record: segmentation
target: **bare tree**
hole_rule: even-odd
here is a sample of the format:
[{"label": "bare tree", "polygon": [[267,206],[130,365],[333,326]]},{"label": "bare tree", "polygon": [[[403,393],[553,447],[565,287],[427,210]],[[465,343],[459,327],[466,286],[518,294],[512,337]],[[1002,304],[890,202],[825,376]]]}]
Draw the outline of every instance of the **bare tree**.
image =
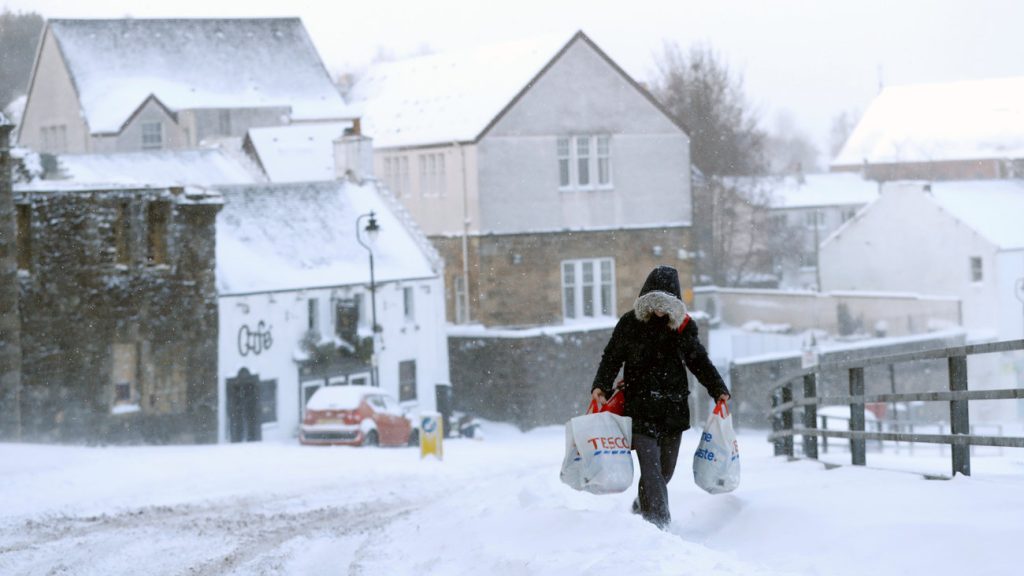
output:
[{"label": "bare tree", "polygon": [[859,113],[852,111],[843,111],[833,117],[830,131],[829,146],[830,160],[834,159],[842,149],[856,125],[858,121]]},{"label": "bare tree", "polygon": [[709,46],[696,44],[685,54],[676,44],[666,43],[662,54],[657,59],[657,76],[652,83],[652,92],[674,118],[686,128],[691,140],[691,159],[699,174],[693,179],[694,234],[697,256],[695,263],[697,282],[729,286],[751,284],[771,268],[771,255],[767,253],[770,230],[770,196],[762,190],[755,176],[766,175],[768,166],[765,150],[766,135],[758,126],[757,116],[747,103],[743,91],[741,77],[733,75],[721,59]]},{"label": "bare tree", "polygon": [[0,17],[0,110],[13,100],[26,93],[37,46],[42,32],[44,21],[40,15],[33,12],[23,13],[14,13],[5,8]]}]

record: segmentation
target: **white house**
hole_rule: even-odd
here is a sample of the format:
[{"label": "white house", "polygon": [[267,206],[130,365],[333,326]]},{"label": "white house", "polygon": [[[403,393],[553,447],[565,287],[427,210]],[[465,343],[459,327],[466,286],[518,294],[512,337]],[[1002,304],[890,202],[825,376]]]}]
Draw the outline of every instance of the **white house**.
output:
[{"label": "white house", "polygon": [[691,212],[689,137],[652,96],[582,32],[573,35],[516,42],[374,65],[353,87],[348,102],[361,119],[361,132],[373,139],[375,171],[409,211],[446,260],[449,321],[497,327],[519,327],[613,320],[630,307],[645,276],[654,265],[670,263],[680,268],[684,289],[690,288]]},{"label": "white house", "polygon": [[878,184],[854,174],[831,174],[809,174],[798,177],[790,176],[765,184],[771,187],[771,209],[774,216],[783,219],[786,229],[796,231],[794,238],[796,244],[786,251],[785,258],[776,261],[774,273],[779,277],[781,289],[817,289],[819,283],[818,276],[819,244],[843,224],[854,217],[858,211],[876,199],[878,195]]},{"label": "white house", "polygon": [[[294,438],[306,399],[322,385],[377,385],[407,406],[430,410],[436,408],[435,385],[448,382],[448,357],[444,332],[443,289],[440,264],[425,241],[406,228],[374,183],[333,182],[220,187],[225,205],[217,220],[217,279],[220,333],[219,378],[220,440],[253,439],[252,418],[258,408],[261,438]],[[358,241],[369,242],[365,230],[372,212],[380,231],[372,252],[378,334],[376,341],[376,376],[371,360],[373,304],[369,252]]]},{"label": "white house", "polygon": [[828,291],[855,290],[895,291],[950,296],[962,301],[964,326],[977,338],[985,335],[1000,339],[1024,338],[1024,305],[1015,294],[1015,285],[1024,280],[1024,182],[1017,180],[992,180],[988,181],[908,182],[886,183],[879,198],[824,241],[821,246],[821,267],[822,289]]},{"label": "white house", "polygon": [[229,19],[131,19],[48,20],[36,56],[18,136],[18,144],[44,153],[116,152],[194,147],[202,142],[225,137],[241,138],[249,128],[308,122],[332,121],[350,118],[346,105],[327,72],[300,19],[293,18]]},{"label": "white house", "polygon": [[1016,77],[885,87],[873,101],[831,165],[832,171],[860,172],[872,180],[926,179],[930,180],[1019,178],[1024,176],[1024,76]]}]

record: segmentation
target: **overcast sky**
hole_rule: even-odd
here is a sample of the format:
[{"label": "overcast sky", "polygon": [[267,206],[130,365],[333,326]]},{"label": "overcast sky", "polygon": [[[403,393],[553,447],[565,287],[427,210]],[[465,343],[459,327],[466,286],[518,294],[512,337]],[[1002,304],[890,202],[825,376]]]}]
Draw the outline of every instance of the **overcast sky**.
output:
[{"label": "overcast sky", "polygon": [[47,17],[228,17],[301,16],[328,68],[333,72],[363,67],[381,50],[400,56],[424,50],[443,51],[514,39],[583,30],[629,73],[639,80],[649,79],[655,71],[655,58],[666,40],[686,47],[698,41],[710,44],[744,80],[746,92],[766,129],[775,129],[781,116],[787,116],[823,150],[827,148],[831,119],[842,111],[863,112],[881,83],[888,85],[1024,75],[1024,1],[998,0],[517,0],[513,2],[477,0],[153,0],[131,2],[111,0],[0,0],[1,4],[15,11],[33,10]]}]

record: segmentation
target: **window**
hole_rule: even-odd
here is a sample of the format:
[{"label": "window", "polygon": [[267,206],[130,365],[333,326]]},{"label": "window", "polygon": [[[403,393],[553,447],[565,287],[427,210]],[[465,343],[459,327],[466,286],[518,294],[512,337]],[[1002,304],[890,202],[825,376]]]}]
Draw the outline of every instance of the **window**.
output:
[{"label": "window", "polygon": [[316,298],[311,298],[307,301],[308,319],[308,331],[319,331],[319,300]]},{"label": "window", "polygon": [[804,212],[805,225],[810,228],[818,227],[819,228],[823,226],[824,220],[824,214],[819,210],[814,209]]},{"label": "window", "polygon": [[350,298],[335,301],[335,334],[340,338],[350,343],[355,344],[359,314],[358,304],[355,299]]},{"label": "window", "polygon": [[113,389],[113,406],[136,404],[138,399],[137,386],[138,362],[138,348],[136,343],[114,343],[112,347],[112,368],[111,373]]},{"label": "window", "polygon": [[445,186],[446,182],[445,171],[445,158],[443,154],[438,153],[436,154],[424,154],[419,156],[420,174],[420,192],[422,196],[427,196],[432,197],[445,195]]},{"label": "window", "polygon": [[384,180],[387,185],[397,197],[409,196],[410,192],[408,158],[404,156],[385,157],[383,161]]},{"label": "window", "polygon": [[142,150],[158,150],[163,148],[162,122],[145,122],[141,124],[142,134]]},{"label": "window", "polygon": [[147,210],[148,239],[147,260],[149,265],[158,265],[167,263],[167,239],[169,214],[170,206],[168,202],[160,201],[149,202]]},{"label": "window", "polygon": [[61,153],[67,151],[67,134],[66,125],[55,125],[51,126],[45,126],[40,129],[42,144],[41,151],[52,153]]},{"label": "window", "polygon": [[610,145],[610,137],[605,135],[597,137],[597,150],[598,186],[611,186],[611,168]]},{"label": "window", "polygon": [[590,158],[590,138],[586,136],[578,136],[576,140],[577,168],[577,183],[579,187],[583,188],[591,186],[591,176],[590,171],[591,167]]},{"label": "window", "polygon": [[29,271],[32,269],[32,206],[27,204],[18,204],[16,208],[17,214],[17,226],[16,237],[18,269]]},{"label": "window", "polygon": [[559,170],[559,187],[564,189],[571,187],[571,174],[570,165],[571,161],[570,154],[570,138],[566,137],[559,137],[557,143],[557,147]]},{"label": "window", "polygon": [[219,135],[223,136],[227,136],[231,135],[231,116],[229,110],[218,110],[218,125]]},{"label": "window", "polygon": [[563,313],[566,320],[575,320],[599,317],[611,317],[615,315],[614,297],[614,274],[613,259],[602,259],[574,260],[562,262]]},{"label": "window", "polygon": [[559,181],[559,188],[564,190],[579,189],[610,188],[612,184],[611,136],[606,135],[576,135],[557,138],[557,150]]},{"label": "window", "polygon": [[411,323],[415,321],[415,308],[414,287],[403,287],[404,317],[406,322]]},{"label": "window", "polygon": [[983,282],[983,261],[981,257],[973,256],[975,257],[970,257],[970,273],[972,282]]},{"label": "window", "polygon": [[408,360],[399,362],[399,402],[416,400],[417,396],[416,383],[416,364],[415,360]]},{"label": "window", "polygon": [[349,385],[358,386],[369,386],[369,375],[366,373],[361,373],[357,375],[350,375],[348,381]]},{"label": "window", "polygon": [[115,250],[115,262],[118,264],[130,264],[130,208],[128,202],[123,201],[118,203],[114,234]]},{"label": "window", "polygon": [[277,422],[277,384],[276,380],[259,381],[259,400],[260,420],[261,424],[272,423]]},{"label": "window", "polygon": [[455,276],[454,287],[454,296],[455,300],[454,304],[455,316],[455,320],[456,324],[462,324],[467,323],[469,319],[465,277],[461,275]]},{"label": "window", "polygon": [[852,208],[844,208],[841,213],[841,219],[844,223],[852,219],[856,214],[856,209]]}]

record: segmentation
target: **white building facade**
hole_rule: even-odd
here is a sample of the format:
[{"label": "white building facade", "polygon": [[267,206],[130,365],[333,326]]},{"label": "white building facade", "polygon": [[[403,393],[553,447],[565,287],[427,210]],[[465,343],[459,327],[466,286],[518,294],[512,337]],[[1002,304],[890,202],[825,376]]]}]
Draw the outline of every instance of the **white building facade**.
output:
[{"label": "white building facade", "polygon": [[[219,360],[219,437],[220,441],[287,440],[296,437],[306,401],[321,385],[377,385],[411,411],[436,409],[436,385],[448,383],[448,357],[444,323],[444,290],[439,262],[403,223],[372,183],[335,182],[222,188],[227,210],[218,220]],[[357,242],[357,225],[363,240],[370,210],[380,226],[379,240],[373,245],[375,299],[370,290],[369,252]],[[374,299],[379,332],[374,342],[372,325]]]}]

